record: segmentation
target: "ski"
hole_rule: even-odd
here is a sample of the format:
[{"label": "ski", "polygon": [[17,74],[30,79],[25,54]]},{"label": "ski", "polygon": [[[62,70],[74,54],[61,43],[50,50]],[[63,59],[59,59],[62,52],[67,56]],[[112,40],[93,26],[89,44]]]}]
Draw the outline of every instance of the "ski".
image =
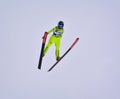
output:
[{"label": "ski", "polygon": [[43,37],[41,50],[39,61],[38,65],[38,69],[41,69],[42,61],[43,53],[46,41],[48,33],[46,32],[45,32]]},{"label": "ski", "polygon": [[78,42],[79,38],[76,38],[76,39],[67,51],[62,55],[58,61],[56,61],[56,63],[47,71],[49,72],[60,62],[63,58],[74,46],[77,42]]}]

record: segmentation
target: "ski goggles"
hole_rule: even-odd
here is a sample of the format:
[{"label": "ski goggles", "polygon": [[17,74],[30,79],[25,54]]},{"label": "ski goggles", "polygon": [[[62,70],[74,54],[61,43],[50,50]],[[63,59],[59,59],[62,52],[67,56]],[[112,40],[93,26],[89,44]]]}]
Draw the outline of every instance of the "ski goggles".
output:
[{"label": "ski goggles", "polygon": [[63,24],[59,24],[58,26],[59,28],[63,28],[64,25]]}]

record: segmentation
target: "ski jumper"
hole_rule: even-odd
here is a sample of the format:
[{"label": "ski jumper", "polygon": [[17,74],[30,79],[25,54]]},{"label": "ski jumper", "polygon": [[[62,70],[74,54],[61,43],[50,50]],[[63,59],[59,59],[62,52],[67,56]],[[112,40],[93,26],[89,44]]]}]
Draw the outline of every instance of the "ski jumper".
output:
[{"label": "ski jumper", "polygon": [[61,40],[64,30],[63,28],[58,28],[60,27],[56,26],[55,27],[48,31],[48,33],[49,35],[52,31],[53,33],[49,40],[47,45],[46,46],[44,50],[43,55],[45,55],[52,44],[55,44],[56,50],[55,51],[56,59],[60,58],[59,57],[60,51],[60,44]]}]

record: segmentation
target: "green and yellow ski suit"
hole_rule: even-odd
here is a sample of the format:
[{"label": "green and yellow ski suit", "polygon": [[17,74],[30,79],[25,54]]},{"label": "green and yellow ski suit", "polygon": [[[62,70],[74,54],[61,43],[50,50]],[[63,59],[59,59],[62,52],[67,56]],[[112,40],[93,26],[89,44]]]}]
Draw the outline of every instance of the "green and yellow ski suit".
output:
[{"label": "green and yellow ski suit", "polygon": [[50,38],[47,45],[46,46],[44,50],[43,55],[45,55],[52,44],[55,44],[56,48],[55,52],[56,58],[57,60],[59,58],[60,48],[60,44],[61,40],[64,30],[63,28],[58,28],[58,26],[55,26],[55,27],[48,31],[48,33],[49,35],[52,31],[53,33],[53,34]]}]

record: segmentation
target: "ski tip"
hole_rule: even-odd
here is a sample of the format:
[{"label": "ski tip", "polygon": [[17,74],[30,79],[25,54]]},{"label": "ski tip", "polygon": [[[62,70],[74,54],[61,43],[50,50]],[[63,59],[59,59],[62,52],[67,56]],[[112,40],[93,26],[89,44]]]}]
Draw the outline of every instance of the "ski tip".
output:
[{"label": "ski tip", "polygon": [[79,38],[75,39],[78,40],[79,40]]}]

